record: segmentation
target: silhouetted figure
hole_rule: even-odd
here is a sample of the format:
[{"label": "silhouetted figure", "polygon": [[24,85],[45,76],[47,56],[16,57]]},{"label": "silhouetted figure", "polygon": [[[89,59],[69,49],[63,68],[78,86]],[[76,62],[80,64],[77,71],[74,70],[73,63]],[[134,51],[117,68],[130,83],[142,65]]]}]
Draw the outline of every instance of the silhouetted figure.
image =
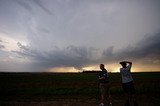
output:
[{"label": "silhouetted figure", "polygon": [[112,105],[110,91],[109,90],[110,86],[109,81],[109,77],[106,69],[105,68],[104,64],[100,64],[101,73],[100,71],[99,76],[99,88],[101,96],[101,102],[99,106],[104,106],[105,98],[109,97],[108,98],[110,106]]},{"label": "silhouetted figure", "polygon": [[124,61],[120,62],[120,63],[122,66],[122,68],[120,68],[120,72],[122,79],[122,87],[124,91],[126,99],[125,104],[125,106],[130,106],[130,100],[133,99],[134,105],[134,106],[138,106],[138,105],[135,98],[135,89],[133,81],[133,76],[132,78],[131,72],[132,62]]}]

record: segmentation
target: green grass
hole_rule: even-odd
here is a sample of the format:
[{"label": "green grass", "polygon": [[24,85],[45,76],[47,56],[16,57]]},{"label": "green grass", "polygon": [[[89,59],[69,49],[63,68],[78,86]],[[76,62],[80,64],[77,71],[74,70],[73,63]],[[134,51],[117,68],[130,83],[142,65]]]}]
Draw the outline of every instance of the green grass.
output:
[{"label": "green grass", "polygon": [[[98,73],[67,73],[17,73],[0,73],[0,98],[1,100],[8,99],[19,99],[24,98],[22,99],[28,98],[32,99],[34,97],[45,97],[50,98],[50,97],[54,98],[68,97],[68,96],[72,97],[73,96],[78,97],[80,96],[85,97],[89,97],[94,98],[98,96],[98,78],[97,80]],[[156,72],[158,73],[133,73],[135,85],[138,94],[151,94],[155,95],[160,94],[160,73]],[[110,73],[111,91],[112,95],[117,95],[122,94],[121,82],[121,78],[119,73]]]}]

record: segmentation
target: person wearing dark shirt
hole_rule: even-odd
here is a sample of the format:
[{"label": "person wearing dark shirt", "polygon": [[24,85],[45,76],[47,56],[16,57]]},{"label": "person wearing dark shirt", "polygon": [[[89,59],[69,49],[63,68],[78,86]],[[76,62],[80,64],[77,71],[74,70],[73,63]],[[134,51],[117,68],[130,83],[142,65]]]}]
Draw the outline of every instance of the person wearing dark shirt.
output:
[{"label": "person wearing dark shirt", "polygon": [[100,64],[100,68],[101,70],[99,74],[99,88],[101,96],[101,102],[99,106],[104,106],[105,99],[108,95],[109,102],[109,105],[112,106],[111,97],[109,89],[110,87],[109,80],[109,76],[106,69],[105,68],[104,64]]}]

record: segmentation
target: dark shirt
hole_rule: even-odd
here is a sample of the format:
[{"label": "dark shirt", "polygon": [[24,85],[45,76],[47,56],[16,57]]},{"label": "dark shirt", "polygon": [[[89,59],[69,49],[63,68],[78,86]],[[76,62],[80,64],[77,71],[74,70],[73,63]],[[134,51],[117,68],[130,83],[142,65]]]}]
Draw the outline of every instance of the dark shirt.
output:
[{"label": "dark shirt", "polygon": [[109,78],[107,77],[109,77],[106,69],[102,70],[99,74],[99,78],[104,77],[104,79],[99,79],[99,83],[108,83],[109,82]]}]

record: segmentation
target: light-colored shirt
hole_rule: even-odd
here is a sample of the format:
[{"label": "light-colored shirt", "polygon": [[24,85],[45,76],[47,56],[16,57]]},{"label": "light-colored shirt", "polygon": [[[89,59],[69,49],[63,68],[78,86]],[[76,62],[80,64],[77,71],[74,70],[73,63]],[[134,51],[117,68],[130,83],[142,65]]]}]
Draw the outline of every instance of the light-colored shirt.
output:
[{"label": "light-colored shirt", "polygon": [[130,64],[125,68],[120,68],[120,72],[122,79],[122,83],[129,83],[127,82],[133,81],[133,79],[130,71],[131,69],[131,64]]}]

